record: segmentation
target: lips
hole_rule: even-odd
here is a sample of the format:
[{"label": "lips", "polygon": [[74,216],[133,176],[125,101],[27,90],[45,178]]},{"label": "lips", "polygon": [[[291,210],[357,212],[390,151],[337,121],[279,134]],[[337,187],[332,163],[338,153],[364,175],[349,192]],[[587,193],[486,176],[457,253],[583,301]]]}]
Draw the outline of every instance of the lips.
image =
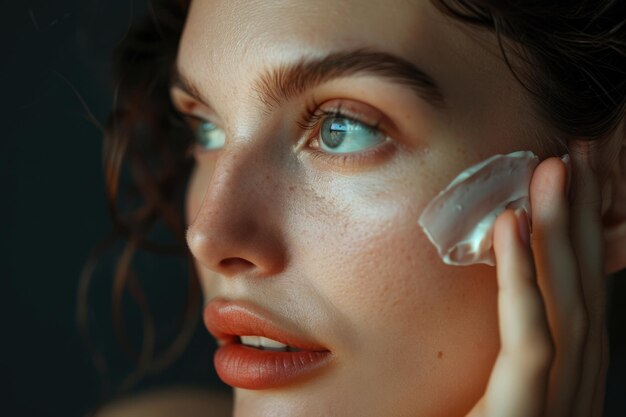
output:
[{"label": "lips", "polygon": [[[219,299],[214,299],[206,307],[204,313],[204,322],[210,333],[217,339],[220,346],[215,354],[214,362],[217,373],[225,383],[235,387],[249,389],[266,389],[280,387],[302,382],[320,373],[332,361],[332,354],[327,348],[301,335],[293,326],[279,320],[275,317],[251,303],[240,301],[236,302]],[[286,351],[265,350],[241,344],[240,336],[261,336],[287,345],[291,348]]]}]

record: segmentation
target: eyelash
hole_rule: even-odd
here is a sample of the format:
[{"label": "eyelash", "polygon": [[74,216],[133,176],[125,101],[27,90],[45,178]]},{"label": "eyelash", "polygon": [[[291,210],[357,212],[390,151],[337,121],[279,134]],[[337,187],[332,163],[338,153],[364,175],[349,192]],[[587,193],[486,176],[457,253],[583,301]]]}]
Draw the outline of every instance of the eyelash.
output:
[{"label": "eyelash", "polygon": [[360,164],[364,165],[388,156],[393,147],[383,145],[359,152],[340,154],[331,154],[309,146],[306,146],[313,141],[319,141],[320,125],[327,117],[337,117],[350,119],[364,125],[370,129],[380,131],[384,134],[386,133],[380,129],[381,119],[378,120],[373,124],[366,122],[351,112],[345,112],[342,108],[342,104],[341,100],[335,109],[329,110],[322,110],[320,105],[315,99],[311,99],[307,104],[297,124],[304,131],[313,131],[313,133],[308,135],[302,139],[304,146],[308,147],[310,155],[312,159],[324,163],[329,163],[336,166],[343,167]]},{"label": "eyelash", "polygon": [[362,124],[373,130],[379,130],[380,120],[373,125],[360,120],[359,118],[347,113],[342,110],[342,105],[341,101],[336,108],[332,110],[321,110],[319,103],[315,99],[311,99],[306,106],[304,111],[297,123],[300,128],[307,131],[314,130],[325,117],[337,117],[346,118]]}]

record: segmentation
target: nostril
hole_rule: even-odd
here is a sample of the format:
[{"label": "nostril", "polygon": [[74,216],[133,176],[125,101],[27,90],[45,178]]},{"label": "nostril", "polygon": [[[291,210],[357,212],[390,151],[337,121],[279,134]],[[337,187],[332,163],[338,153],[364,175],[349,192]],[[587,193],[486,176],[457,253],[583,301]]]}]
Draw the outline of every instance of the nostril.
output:
[{"label": "nostril", "polygon": [[234,272],[251,268],[255,267],[253,263],[245,259],[237,257],[233,257],[231,258],[226,258],[220,261],[219,266],[223,269]]}]

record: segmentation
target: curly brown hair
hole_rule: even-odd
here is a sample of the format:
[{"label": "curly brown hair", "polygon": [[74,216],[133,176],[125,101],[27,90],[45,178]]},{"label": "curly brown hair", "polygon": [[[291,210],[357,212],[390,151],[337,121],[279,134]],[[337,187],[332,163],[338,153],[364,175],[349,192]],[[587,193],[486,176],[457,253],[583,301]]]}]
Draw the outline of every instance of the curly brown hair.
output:
[{"label": "curly brown hair", "polygon": [[[134,23],[116,49],[113,57],[113,79],[115,87],[112,110],[105,126],[103,145],[103,163],[107,204],[114,229],[92,252],[83,269],[78,289],[77,322],[83,338],[92,353],[94,363],[101,375],[103,403],[112,395],[124,393],[146,374],[157,372],[167,367],[181,354],[194,332],[198,319],[201,302],[198,280],[191,265],[185,308],[180,317],[180,333],[162,354],[154,352],[154,320],[141,285],[132,268],[133,258],[141,249],[152,253],[185,256],[186,250],[182,202],[186,183],[193,164],[185,155],[192,137],[187,127],[176,114],[170,102],[169,91],[171,68],[175,61],[189,2],[188,0],[151,2],[150,14]],[[126,355],[137,367],[113,393],[107,362],[90,336],[88,291],[96,264],[103,254],[112,249],[120,239],[125,243],[116,265],[112,285],[112,313],[116,339]],[[141,347],[137,349],[130,343],[125,324],[122,299],[125,292],[129,293],[142,312],[144,333]],[[165,225],[176,244],[165,244],[154,241],[148,237],[159,222]]]},{"label": "curly brown hair", "polygon": [[[186,0],[168,0],[154,4],[149,15],[133,26],[115,51],[114,62],[115,97],[113,109],[106,125],[103,154],[107,201],[114,226],[112,234],[94,253],[93,260],[114,240],[121,237],[127,242],[117,267],[113,282],[113,308],[118,340],[142,370],[135,377],[163,368],[181,353],[197,321],[201,304],[197,276],[191,267],[187,307],[181,319],[182,332],[163,355],[158,356],[144,346],[137,351],[127,342],[120,299],[127,289],[144,308],[141,287],[133,277],[130,261],[139,249],[160,253],[176,253],[190,257],[184,240],[185,231],[181,198],[193,163],[184,153],[192,139],[191,133],[170,102],[169,89],[179,43],[190,1]],[[564,138],[577,138],[597,142],[614,134],[626,112],[626,2],[618,0],[570,0],[566,1],[516,0],[431,0],[442,12],[469,25],[483,27],[496,33],[503,55],[516,77],[533,96],[538,115]],[[157,221],[163,221],[178,243],[175,247],[167,247],[150,240],[146,237]],[[79,305],[78,316],[85,337],[88,342],[86,293],[92,264],[88,262],[81,285],[82,301]],[[127,169],[131,179],[123,195],[119,187],[122,169]],[[149,338],[145,337],[142,344],[150,344]],[[525,65],[513,65],[514,60]]]}]

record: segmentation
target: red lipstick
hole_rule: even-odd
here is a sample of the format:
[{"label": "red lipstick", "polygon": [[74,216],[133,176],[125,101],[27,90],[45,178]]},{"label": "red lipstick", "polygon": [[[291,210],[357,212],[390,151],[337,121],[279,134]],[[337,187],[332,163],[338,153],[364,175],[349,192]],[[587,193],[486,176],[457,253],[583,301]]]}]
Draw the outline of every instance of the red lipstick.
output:
[{"label": "red lipstick", "polygon": [[[280,387],[297,383],[316,375],[332,361],[332,355],[329,350],[315,342],[305,338],[291,325],[278,319],[252,303],[240,301],[235,302],[221,299],[214,299],[206,307],[204,313],[204,322],[209,332],[217,339],[220,346],[214,355],[214,365],[219,376],[226,384],[240,388],[259,390]],[[241,344],[240,336],[261,336],[289,346],[285,351],[264,349]]]}]

